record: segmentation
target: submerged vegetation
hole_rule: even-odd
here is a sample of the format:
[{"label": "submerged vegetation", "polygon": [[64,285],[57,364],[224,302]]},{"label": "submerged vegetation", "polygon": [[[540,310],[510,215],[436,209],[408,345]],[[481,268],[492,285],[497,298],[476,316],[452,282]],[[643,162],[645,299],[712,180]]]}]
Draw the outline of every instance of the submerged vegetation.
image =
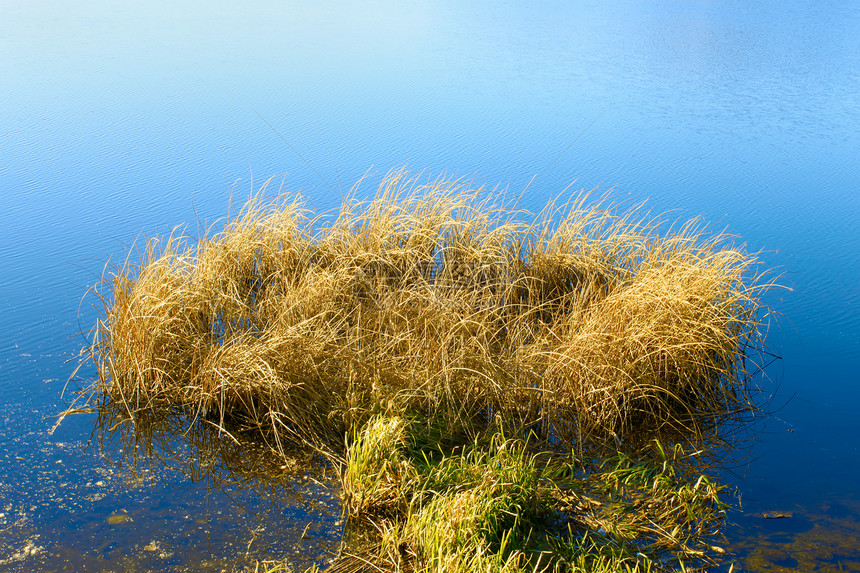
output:
[{"label": "submerged vegetation", "polygon": [[254,429],[271,448],[282,453],[289,444],[305,444],[335,465],[342,477],[344,511],[350,522],[343,557],[330,570],[521,571],[661,570],[686,563],[708,564],[724,506],[717,495],[721,488],[695,472],[696,460],[757,408],[752,378],[761,367],[764,309],[759,297],[771,285],[755,272],[759,261],[721,235],[709,236],[697,221],[669,230],[636,207],[622,212],[582,195],[532,216],[501,204],[457,180],[422,180],[399,170],[386,176],[372,201],[347,200],[334,217],[313,216],[297,197],[253,198],[222,231],[193,241],[177,234],[150,241],[96,287],[105,310],[87,350],[99,373],[90,393],[123,408],[130,422],[143,411],[176,408],[222,432]]}]

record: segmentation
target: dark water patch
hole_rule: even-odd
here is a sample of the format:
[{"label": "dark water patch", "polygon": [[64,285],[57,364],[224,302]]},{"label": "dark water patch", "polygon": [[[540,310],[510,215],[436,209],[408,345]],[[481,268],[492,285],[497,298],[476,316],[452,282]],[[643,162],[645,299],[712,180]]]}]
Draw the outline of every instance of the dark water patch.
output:
[{"label": "dark water patch", "polygon": [[839,502],[833,504],[826,504],[815,510],[800,508],[794,512],[791,518],[775,520],[763,520],[758,513],[745,515],[729,532],[731,542],[728,548],[734,557],[735,571],[757,572],[780,571],[837,572],[860,570],[860,537],[857,532],[860,527],[857,518],[857,510],[850,508],[850,504]]}]

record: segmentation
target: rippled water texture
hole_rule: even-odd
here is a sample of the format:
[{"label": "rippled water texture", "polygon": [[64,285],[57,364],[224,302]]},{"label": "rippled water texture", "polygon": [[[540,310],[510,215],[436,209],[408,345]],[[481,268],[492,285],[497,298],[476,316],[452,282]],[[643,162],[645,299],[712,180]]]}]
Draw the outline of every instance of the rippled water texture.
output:
[{"label": "rippled water texture", "polygon": [[[322,212],[340,203],[342,193],[370,168],[367,190],[393,166],[468,176],[489,188],[499,185],[528,209],[537,210],[567,187],[608,189],[681,219],[701,215],[718,230],[727,228],[778,270],[792,291],[772,291],[768,300],[778,314],[768,338],[771,349],[782,357],[768,370],[773,412],[744,452],[750,461],[724,474],[742,495],[743,507],[733,513],[728,535],[737,571],[834,571],[860,569],[858,474],[860,323],[860,233],[856,232],[860,210],[860,8],[854,1],[832,2],[355,2],[19,2],[0,0],[0,508],[0,570],[235,569],[270,557],[297,553],[296,565],[323,559],[336,547],[340,529],[336,495],[315,484],[322,476],[301,471],[275,483],[207,472],[192,443],[166,441],[190,460],[133,471],[121,451],[104,460],[93,438],[94,414],[52,419],[72,401],[63,390],[86,332],[97,316],[84,292],[136,237],[186,225],[192,234],[227,214],[231,193],[238,201],[271,176]],[[304,505],[291,497],[293,489],[316,504]],[[764,519],[766,512],[791,513],[791,518]]]}]

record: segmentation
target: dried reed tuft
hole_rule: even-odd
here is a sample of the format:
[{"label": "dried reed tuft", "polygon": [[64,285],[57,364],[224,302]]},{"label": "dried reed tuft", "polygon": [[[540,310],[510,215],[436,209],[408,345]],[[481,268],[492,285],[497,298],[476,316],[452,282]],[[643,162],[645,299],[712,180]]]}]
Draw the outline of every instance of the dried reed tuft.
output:
[{"label": "dried reed tuft", "polygon": [[261,430],[273,448],[283,450],[285,440],[302,441],[329,453],[342,450],[344,437],[378,414],[418,416],[467,437],[495,427],[516,436],[528,431],[563,449],[592,444],[636,444],[667,430],[701,441],[722,422],[755,408],[751,378],[762,346],[761,321],[766,315],[759,296],[771,285],[755,274],[757,257],[731,245],[728,236],[707,236],[697,221],[668,232],[639,208],[618,212],[580,196],[562,207],[551,206],[529,222],[523,213],[491,203],[460,180],[421,180],[402,170],[386,175],[374,200],[347,200],[332,221],[311,216],[300,201],[283,195],[264,201],[262,192],[218,233],[195,241],[177,234],[148,242],[137,260],[128,259],[96,288],[105,307],[88,352],[100,372],[97,389],[132,411],[177,404],[223,426],[228,418]]}]

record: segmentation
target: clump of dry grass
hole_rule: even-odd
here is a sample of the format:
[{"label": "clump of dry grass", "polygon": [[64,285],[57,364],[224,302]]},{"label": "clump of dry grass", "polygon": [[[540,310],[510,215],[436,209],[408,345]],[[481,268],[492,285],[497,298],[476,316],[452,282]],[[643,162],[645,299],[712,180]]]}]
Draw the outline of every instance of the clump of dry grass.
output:
[{"label": "clump of dry grass", "polygon": [[296,198],[252,199],[222,231],[195,241],[177,234],[148,242],[137,259],[130,258],[96,287],[105,308],[88,350],[100,373],[96,389],[133,411],[168,405],[181,406],[224,426],[227,419],[260,429],[273,448],[282,449],[284,440],[301,440],[329,453],[337,451],[346,436],[377,414],[420,415],[450,432],[470,436],[495,426],[517,436],[528,430],[556,446],[637,443],[666,430],[700,441],[723,421],[755,407],[749,380],[761,347],[760,322],[765,315],[759,295],[769,286],[756,273],[757,257],[731,245],[726,235],[708,236],[696,222],[668,232],[638,208],[620,212],[582,196],[529,220],[526,214],[491,203],[460,180],[426,180],[398,170],[385,177],[374,200],[346,201],[332,221],[312,216]]}]

